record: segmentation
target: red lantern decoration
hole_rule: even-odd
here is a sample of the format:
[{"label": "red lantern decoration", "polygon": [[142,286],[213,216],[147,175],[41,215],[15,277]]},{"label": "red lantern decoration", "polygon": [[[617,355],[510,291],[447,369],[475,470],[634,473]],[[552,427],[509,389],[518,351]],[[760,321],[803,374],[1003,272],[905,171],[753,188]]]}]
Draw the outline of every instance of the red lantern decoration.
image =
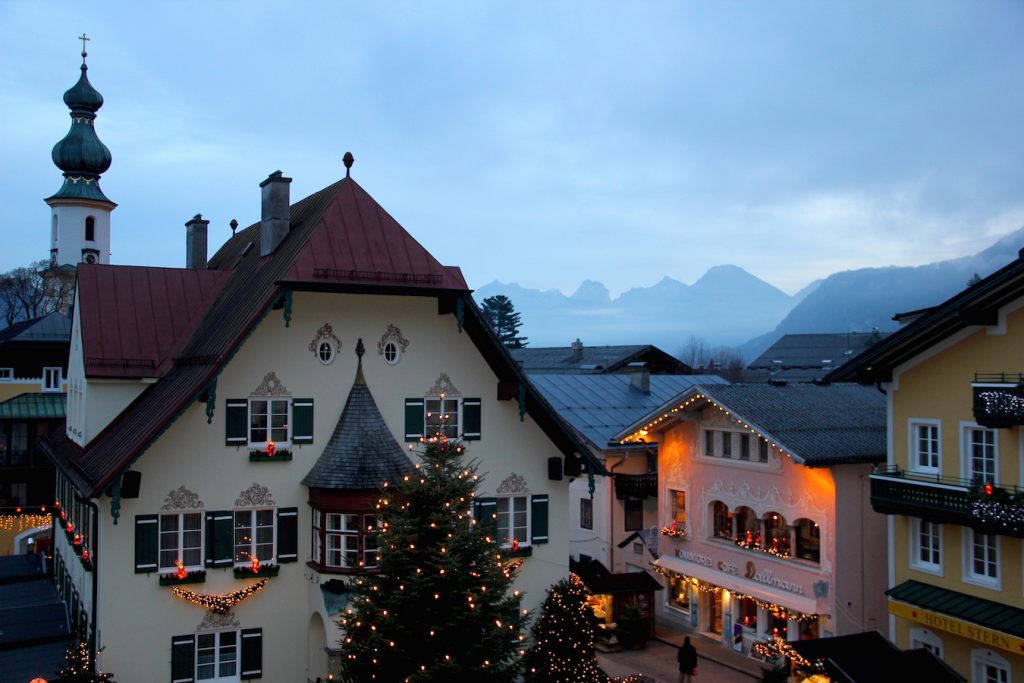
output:
[{"label": "red lantern decoration", "polygon": [[987,482],[984,486],[984,492],[986,496],[992,496],[994,491],[994,487],[991,482]]},{"label": "red lantern decoration", "polygon": [[275,454],[276,447],[273,441],[267,441],[267,453],[270,458]]},{"label": "red lantern decoration", "polygon": [[260,569],[260,560],[256,557],[252,557],[251,564],[251,568],[254,573],[258,573]]},{"label": "red lantern decoration", "polygon": [[82,558],[83,562],[87,562],[86,563],[90,562],[90,553],[88,549],[83,549]]},{"label": "red lantern decoration", "polygon": [[176,578],[180,580],[184,580],[187,576],[187,572],[181,560],[176,562],[177,569],[175,573]]},{"label": "red lantern decoration", "polygon": [[80,546],[82,543],[82,539],[81,534],[75,534],[73,543],[75,544],[73,545]]},{"label": "red lantern decoration", "polygon": [[519,541],[515,539],[513,539],[511,547],[513,551],[518,551],[520,546]]},{"label": "red lantern decoration", "polygon": [[66,526],[66,529],[67,533],[72,533],[74,528],[73,523],[69,521]]}]

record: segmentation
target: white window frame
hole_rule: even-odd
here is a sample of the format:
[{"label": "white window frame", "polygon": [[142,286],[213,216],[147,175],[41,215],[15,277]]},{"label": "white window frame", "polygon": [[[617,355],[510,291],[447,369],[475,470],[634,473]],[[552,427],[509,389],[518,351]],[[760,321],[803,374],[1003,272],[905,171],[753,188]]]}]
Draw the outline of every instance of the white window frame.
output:
[{"label": "white window frame", "polygon": [[[929,573],[938,576],[943,576],[943,525],[916,518],[912,518],[909,525],[910,557],[910,565],[912,569]],[[921,559],[921,552],[924,546],[923,539],[924,525],[929,525],[931,533],[927,535],[935,542],[935,548],[928,546],[929,555],[938,554],[938,562]]]},{"label": "white window frame", "polygon": [[[917,472],[937,475],[941,474],[942,454],[942,443],[941,420],[911,418],[908,422],[908,436],[909,470]],[[934,458],[934,464],[921,465],[920,459],[923,452],[920,448],[921,441],[920,432],[921,428],[934,429],[934,443],[935,447]]]},{"label": "white window frame", "polygon": [[[1001,590],[1001,544],[999,535],[979,534],[969,527],[963,527],[963,580],[968,583],[996,590]],[[975,540],[977,536],[992,540],[994,558],[985,557],[983,561],[987,564],[994,564],[996,577],[976,573],[974,569],[975,553]],[[988,553],[988,542],[985,546],[986,556]]]},{"label": "white window frame", "polygon": [[992,483],[997,485],[999,481],[999,435],[998,430],[983,427],[973,422],[962,422],[961,427],[961,453],[962,477],[969,482],[975,479],[973,472],[972,433],[983,432],[992,435],[993,476],[982,483]]},{"label": "white window frame", "polygon": [[[158,525],[158,572],[172,572],[178,570],[177,561],[181,561],[186,571],[203,570],[204,554],[204,527],[203,510],[187,510],[175,512],[163,512],[159,514]],[[192,564],[185,562],[185,519],[186,515],[198,517],[198,524],[199,539],[198,546],[188,546],[188,550],[198,550],[198,561]],[[173,536],[175,543],[175,561],[166,565],[163,560],[164,552],[171,548],[164,548],[164,540]],[[165,531],[163,523],[171,518],[177,518],[177,529],[173,531]]]},{"label": "white window frame", "polygon": [[944,659],[944,643],[940,637],[928,629],[922,628],[912,628],[910,631],[910,648],[913,649],[921,648],[929,650],[940,659]]},{"label": "white window frame", "polygon": [[333,342],[327,339],[322,339],[317,343],[316,350],[316,356],[320,363],[324,365],[330,365],[335,360],[337,353],[336,348]]},{"label": "white window frame", "polygon": [[[461,438],[462,432],[462,411],[463,399],[459,396],[443,396],[438,395],[424,397],[424,436],[428,439],[432,438],[437,433],[440,421],[440,415],[445,414],[449,416],[445,424],[445,433],[449,439]],[[437,407],[432,411],[432,404]]]},{"label": "white window frame", "polygon": [[[316,559],[325,567],[336,569],[376,568],[379,564],[379,539],[376,533],[369,533],[367,517],[377,520],[377,515],[349,512],[332,512],[324,511],[317,514],[318,519],[322,513],[324,540],[321,547],[318,532],[315,543]],[[355,563],[350,562],[350,552],[354,554]],[[374,545],[370,547],[370,540],[377,540]],[[320,529],[318,523],[314,528],[317,533]],[[372,554],[374,562],[367,561]]]},{"label": "white window frame", "polygon": [[[667,510],[670,527],[674,530],[680,530],[686,533],[687,527],[689,520],[689,498],[687,489],[669,487],[667,490],[668,506]],[[677,517],[676,494],[681,494],[683,497],[683,522],[680,526]]]},{"label": "white window frame", "polygon": [[[287,406],[285,417],[286,438],[282,440],[274,440],[275,448],[279,449],[291,447],[293,416],[293,401],[291,396],[255,396],[248,399],[247,412],[247,426],[246,437],[248,441],[248,447],[252,449],[265,450],[275,428],[272,424],[272,417],[282,413],[272,413],[272,407],[274,402],[284,401]],[[255,414],[253,408],[255,404],[264,404],[266,408],[266,414],[267,423],[266,427],[257,428],[253,426],[253,418]],[[266,439],[253,439],[255,429],[263,429]]]},{"label": "white window frame", "polygon": [[[194,669],[196,681],[211,681],[217,683],[235,683],[240,681],[241,657],[241,632],[237,630],[227,630],[223,631],[200,632],[196,634],[195,647],[195,664]],[[213,650],[214,656],[214,677],[200,678],[200,640],[211,636],[214,640]],[[234,673],[222,676],[220,674],[221,665],[227,663],[222,659],[228,648],[222,644],[222,636],[230,633],[235,637],[233,648],[234,654]],[[202,648],[208,650],[211,648]]]},{"label": "white window frame", "polygon": [[0,367],[0,383],[9,383],[14,381],[14,371],[12,367]]},{"label": "white window frame", "polygon": [[392,340],[388,340],[384,344],[383,348],[381,352],[386,363],[390,365],[397,365],[401,358],[401,349],[399,344]]},{"label": "white window frame", "polygon": [[990,666],[1002,671],[1006,675],[995,680],[999,683],[1012,683],[1012,668],[1009,661],[1005,659],[991,650],[981,649],[975,649],[971,651],[971,666],[972,680],[978,683],[989,683],[994,679],[986,678],[985,668]]},{"label": "white window frame", "polygon": [[[54,367],[44,367],[42,379],[42,392],[59,392],[63,390],[63,369],[59,366]],[[54,381],[54,375],[56,375],[56,381]]]},{"label": "white window frame", "polygon": [[[261,564],[274,563],[277,544],[277,509],[272,507],[234,509],[232,518],[233,532],[232,534],[234,566],[239,567],[247,567],[251,565],[254,551],[260,546],[264,548],[269,545],[269,556],[261,558],[259,552],[255,553]],[[271,538],[269,544],[265,541],[257,544],[256,529],[266,529],[268,525],[257,526],[258,516],[260,512],[269,512],[271,521],[269,525]],[[249,529],[249,540],[238,543],[238,529]],[[239,527],[238,520],[240,515],[248,515],[248,525]],[[239,549],[247,546],[247,550],[243,550],[245,556],[241,558]]]},{"label": "white window frame", "polygon": [[[500,544],[504,547],[511,547],[513,538],[517,540],[520,546],[529,546],[531,542],[531,505],[530,496],[526,494],[518,495],[502,495],[496,497],[495,517],[496,521],[496,534]],[[526,521],[524,525],[516,525],[513,515],[516,514],[515,503],[519,500],[523,501]],[[503,515],[506,519],[505,524],[506,535],[502,537],[502,523]],[[521,529],[523,538],[517,537]],[[502,511],[503,502],[506,509]]]}]

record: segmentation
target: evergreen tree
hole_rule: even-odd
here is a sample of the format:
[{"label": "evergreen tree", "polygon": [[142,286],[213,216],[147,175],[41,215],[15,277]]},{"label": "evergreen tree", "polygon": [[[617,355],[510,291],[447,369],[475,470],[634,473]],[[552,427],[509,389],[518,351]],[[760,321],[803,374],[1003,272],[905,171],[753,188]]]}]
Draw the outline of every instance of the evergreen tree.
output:
[{"label": "evergreen tree", "polygon": [[100,672],[94,674],[88,643],[81,641],[69,646],[66,651],[64,664],[58,672],[60,683],[114,683],[112,674]]},{"label": "evergreen tree", "polygon": [[482,311],[494,329],[498,337],[507,348],[522,348],[527,346],[527,337],[519,336],[519,329],[521,325],[521,314],[515,311],[513,303],[506,295],[494,295],[483,300]]},{"label": "evergreen tree", "polygon": [[561,580],[550,588],[532,632],[533,644],[526,658],[526,675],[529,683],[559,683],[573,681],[598,683],[608,681],[608,677],[598,665],[594,649],[594,630],[593,613],[587,603],[588,592],[582,580],[575,574],[570,574],[569,578]]},{"label": "evergreen tree", "polygon": [[397,486],[384,488],[377,507],[381,531],[381,552],[378,572],[363,571],[354,582],[352,602],[338,623],[345,632],[341,645],[345,672],[352,681],[416,682],[485,680],[498,682],[513,681],[521,669],[522,628],[526,615],[520,611],[520,593],[509,593],[514,574],[495,539],[473,518],[472,506],[479,481],[476,462],[462,463],[463,444],[435,436],[428,440],[416,471]]}]

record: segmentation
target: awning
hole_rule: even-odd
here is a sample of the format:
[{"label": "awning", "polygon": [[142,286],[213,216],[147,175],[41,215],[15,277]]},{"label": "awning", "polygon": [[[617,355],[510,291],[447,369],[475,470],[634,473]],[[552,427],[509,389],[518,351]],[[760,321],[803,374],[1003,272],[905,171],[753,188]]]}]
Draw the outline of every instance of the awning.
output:
[{"label": "awning", "polygon": [[53,392],[55,393],[24,393],[0,403],[0,420],[35,420],[64,418],[66,413],[66,394]]},{"label": "awning", "polygon": [[672,572],[695,578],[706,583],[719,586],[734,592],[752,596],[761,600],[786,607],[789,611],[807,614],[820,614],[815,598],[791,593],[740,577],[731,575],[668,555],[655,560],[654,565]]}]

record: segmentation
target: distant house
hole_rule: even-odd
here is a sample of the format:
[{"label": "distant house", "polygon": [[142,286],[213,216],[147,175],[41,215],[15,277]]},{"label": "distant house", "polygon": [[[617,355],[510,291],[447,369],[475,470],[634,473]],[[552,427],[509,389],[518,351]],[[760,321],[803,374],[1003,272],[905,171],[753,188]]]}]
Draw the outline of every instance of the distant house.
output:
[{"label": "distant house", "polygon": [[623,445],[645,446],[657,453],[660,543],[656,566],[667,584],[657,618],[664,625],[707,636],[720,646],[750,651],[754,642],[777,636],[790,640],[845,634],[880,628],[885,624],[885,520],[870,509],[864,480],[872,465],[883,460],[885,451],[885,399],[873,388],[854,384],[698,385],[652,410],[616,435]]},{"label": "distant house", "polygon": [[526,372],[532,374],[550,373],[559,374],[573,373],[584,374],[624,374],[644,369],[653,375],[676,374],[693,374],[693,368],[653,345],[629,345],[585,347],[578,338],[568,347],[529,347],[509,350],[513,358],[520,363]]},{"label": "distant house", "polygon": [[0,508],[36,508],[53,502],[54,467],[37,448],[38,440],[61,422],[65,415],[65,383],[71,327],[71,319],[60,313],[52,314],[17,323],[0,331]]},{"label": "distant house", "polygon": [[865,333],[852,332],[844,333],[788,334],[782,337],[743,370],[742,379],[743,383],[774,381],[809,382],[818,380],[886,337],[888,333],[874,331]]}]

